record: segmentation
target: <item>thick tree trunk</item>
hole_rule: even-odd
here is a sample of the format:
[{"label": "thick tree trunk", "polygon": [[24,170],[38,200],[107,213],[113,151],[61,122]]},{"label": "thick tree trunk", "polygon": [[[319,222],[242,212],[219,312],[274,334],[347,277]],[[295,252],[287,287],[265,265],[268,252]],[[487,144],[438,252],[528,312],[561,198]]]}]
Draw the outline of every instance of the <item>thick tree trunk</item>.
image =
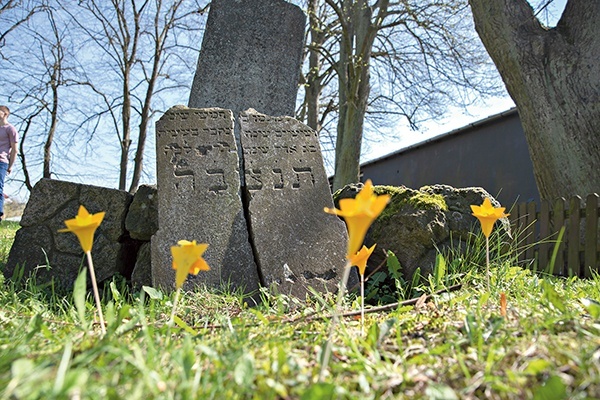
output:
[{"label": "thick tree trunk", "polygon": [[360,166],[360,157],[362,138],[364,123],[364,115],[366,111],[366,102],[357,101],[358,99],[354,98],[348,100],[340,109],[344,109],[343,115],[338,124],[338,136],[336,144],[336,149],[335,172],[333,184],[333,190],[335,191],[345,186],[346,184],[359,182]]},{"label": "thick tree trunk", "polygon": [[551,29],[544,29],[534,15],[533,8],[524,0],[469,0],[478,34],[497,67],[510,95],[517,106],[528,144],[537,184],[542,198],[552,200],[558,197],[567,197],[577,194],[583,196],[595,192],[600,192],[600,63],[598,57],[600,50],[600,2],[570,0],[557,26]]}]

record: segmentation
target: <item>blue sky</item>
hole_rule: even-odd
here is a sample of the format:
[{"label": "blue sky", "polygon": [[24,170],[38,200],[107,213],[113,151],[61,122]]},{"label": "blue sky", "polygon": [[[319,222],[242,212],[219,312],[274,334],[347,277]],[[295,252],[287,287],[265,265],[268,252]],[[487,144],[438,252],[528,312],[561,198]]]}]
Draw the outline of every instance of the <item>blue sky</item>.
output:
[{"label": "blue sky", "polygon": [[[412,131],[406,125],[400,125],[394,130],[403,132],[397,141],[391,141],[387,140],[379,143],[368,143],[364,144],[362,162],[378,158],[403,148],[468,125],[472,123],[507,110],[516,106],[511,98],[506,93],[503,97],[493,98],[481,105],[469,107],[465,110],[458,108],[450,109],[445,118],[437,121],[432,121],[424,124],[418,132]],[[537,17],[548,26],[555,26],[563,11],[567,0],[553,0]],[[539,7],[540,4],[545,4],[549,0],[528,0],[535,7]]]},{"label": "blue sky", "polygon": [[[483,104],[462,109],[456,108],[449,110],[445,118],[423,124],[418,131],[412,131],[407,125],[399,125],[394,128],[394,132],[400,132],[394,140],[385,139],[379,142],[368,141],[363,143],[363,155],[361,161],[365,162],[385,155],[411,145],[451,131],[487,117],[505,111],[515,105],[507,94],[501,97],[490,99]],[[545,23],[550,26],[554,25],[560,16],[567,0],[554,0],[538,17]],[[21,182],[12,182],[8,179],[5,188],[8,195],[23,199],[28,196],[27,190],[23,188]],[[96,181],[88,175],[84,179],[86,183],[112,187],[117,184],[112,182]],[[153,155],[145,158],[149,161],[145,166],[146,170],[155,169],[153,163],[155,159]],[[536,7],[547,2],[547,0],[528,0]],[[333,169],[329,161],[326,165],[327,174],[333,174]],[[151,138],[146,145],[150,148],[154,148],[154,142]],[[19,165],[13,174],[22,176]],[[141,183],[156,183],[145,181]]]}]

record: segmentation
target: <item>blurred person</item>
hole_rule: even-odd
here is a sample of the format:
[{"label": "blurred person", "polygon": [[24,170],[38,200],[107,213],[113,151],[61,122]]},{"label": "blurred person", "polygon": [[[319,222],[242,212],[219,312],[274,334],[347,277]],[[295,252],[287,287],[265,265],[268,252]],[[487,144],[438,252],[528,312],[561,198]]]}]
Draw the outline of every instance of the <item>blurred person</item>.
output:
[{"label": "blurred person", "polygon": [[8,107],[4,105],[0,105],[0,222],[3,218],[4,214],[4,201],[7,196],[4,193],[4,186],[6,175],[11,173],[13,164],[15,163],[17,153],[18,133],[15,127],[8,122],[10,111]]}]

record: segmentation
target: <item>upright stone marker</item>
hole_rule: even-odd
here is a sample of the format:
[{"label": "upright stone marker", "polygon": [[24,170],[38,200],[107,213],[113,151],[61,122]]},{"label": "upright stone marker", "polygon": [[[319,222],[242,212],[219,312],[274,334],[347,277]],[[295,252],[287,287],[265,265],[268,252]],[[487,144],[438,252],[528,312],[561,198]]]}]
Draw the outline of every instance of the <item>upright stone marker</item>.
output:
[{"label": "upright stone marker", "polygon": [[195,108],[218,107],[232,110],[236,118],[244,109],[253,108],[268,115],[294,115],[304,40],[305,16],[300,8],[283,0],[213,0],[212,2],[188,105]]},{"label": "upright stone marker", "polygon": [[279,292],[304,298],[309,286],[317,290],[336,291],[345,262],[345,253],[347,242],[346,228],[341,220],[327,216],[323,211],[323,207],[333,207],[331,194],[324,167],[317,133],[305,125],[290,117],[271,117],[249,110],[240,114],[241,136],[245,167],[247,208],[250,221],[251,235],[264,285],[277,284]]},{"label": "upright stone marker", "polygon": [[212,270],[188,277],[184,288],[189,289],[201,282],[213,287],[229,283],[235,288],[243,287],[247,293],[259,288],[259,277],[249,240],[240,193],[239,161],[233,133],[234,123],[232,111],[217,108],[195,109],[179,106],[169,109],[156,124],[158,209],[158,231],[152,238],[152,273],[154,285],[169,289],[174,287],[175,272],[172,268],[171,246],[176,245],[179,240],[194,240],[210,244],[204,256]]}]

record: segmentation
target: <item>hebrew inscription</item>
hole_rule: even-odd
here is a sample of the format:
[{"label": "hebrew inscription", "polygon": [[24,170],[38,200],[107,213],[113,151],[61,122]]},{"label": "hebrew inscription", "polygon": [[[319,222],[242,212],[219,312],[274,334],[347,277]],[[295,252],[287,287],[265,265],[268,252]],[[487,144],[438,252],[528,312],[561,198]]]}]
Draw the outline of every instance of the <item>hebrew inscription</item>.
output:
[{"label": "hebrew inscription", "polygon": [[344,264],[344,255],[347,237],[345,227],[340,220],[324,218],[323,207],[332,207],[332,198],[324,168],[317,133],[301,123],[289,117],[272,117],[249,110],[242,113],[239,118],[241,130],[240,134],[244,160],[247,205],[253,244],[256,251],[257,262],[265,285],[278,285],[278,292],[304,297],[308,286],[320,290],[325,288],[334,291]]},{"label": "hebrew inscription", "polygon": [[239,161],[233,131],[234,127],[232,111],[220,109],[194,109],[178,106],[166,112],[156,125],[158,209],[158,231],[152,238],[152,272],[154,285],[169,289],[174,286],[174,272],[171,267],[170,247],[182,239],[210,243],[204,257],[212,269],[196,276],[190,276],[184,287],[188,290],[201,283],[213,287],[229,283],[234,287],[240,287],[248,291],[257,290],[259,283],[258,273],[249,240],[240,193]]}]

